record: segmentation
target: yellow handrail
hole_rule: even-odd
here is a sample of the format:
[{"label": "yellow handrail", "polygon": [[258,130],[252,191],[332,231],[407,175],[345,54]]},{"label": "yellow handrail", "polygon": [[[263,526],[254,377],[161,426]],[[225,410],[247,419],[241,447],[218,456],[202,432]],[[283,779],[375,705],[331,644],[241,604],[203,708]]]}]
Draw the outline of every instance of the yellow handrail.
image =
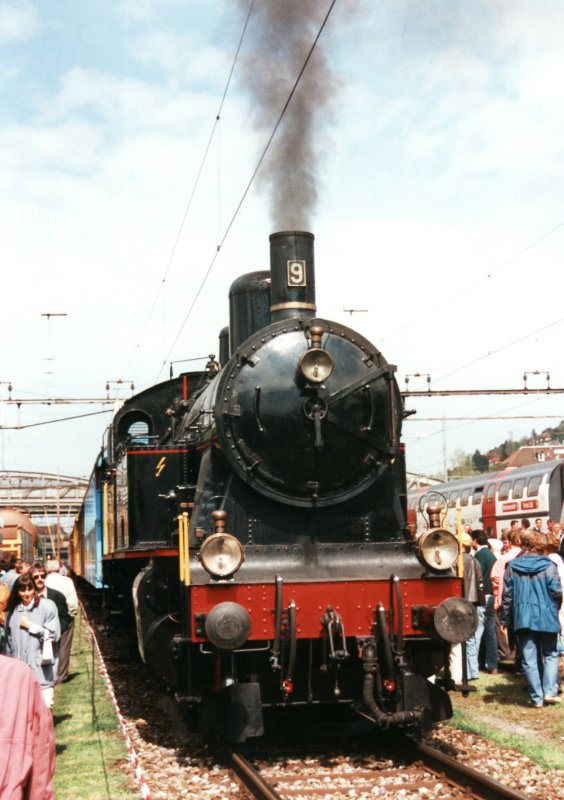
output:
[{"label": "yellow handrail", "polygon": [[184,567],[184,584],[189,587],[190,584],[190,564],[189,541],[188,537],[189,529],[189,516],[188,512],[183,512],[182,516],[183,520],[184,538],[184,558],[185,562]]},{"label": "yellow handrail", "polygon": [[109,550],[108,517],[109,504],[108,499],[108,485],[106,481],[104,481],[103,486],[103,554],[107,554]]},{"label": "yellow handrail", "polygon": [[184,584],[184,542],[185,544],[184,535],[184,526],[183,515],[179,515],[177,518],[178,524],[178,535],[179,557],[179,574],[180,582]]},{"label": "yellow handrail", "polygon": [[457,523],[457,535],[459,547],[458,564],[458,576],[463,578],[463,559],[462,536],[462,508],[458,502],[456,507]]}]

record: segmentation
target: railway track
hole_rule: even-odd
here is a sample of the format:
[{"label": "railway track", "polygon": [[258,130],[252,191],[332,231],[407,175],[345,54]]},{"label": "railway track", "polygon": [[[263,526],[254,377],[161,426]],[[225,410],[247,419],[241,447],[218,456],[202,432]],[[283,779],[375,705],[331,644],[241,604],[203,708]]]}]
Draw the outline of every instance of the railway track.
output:
[{"label": "railway track", "polygon": [[[249,741],[234,755],[219,752],[206,741],[187,732],[172,698],[161,692],[142,666],[128,658],[120,637],[96,626],[129,734],[137,753],[151,791],[151,800],[193,800],[259,797],[271,800],[356,800],[430,798],[466,800],[545,800],[562,796],[562,785],[557,776],[547,776],[509,752],[498,753],[495,746],[488,747],[486,760],[483,749],[469,759],[476,743],[472,738],[466,743],[461,732],[443,733],[440,745],[451,755],[459,753],[456,761],[426,743],[404,738],[402,747],[395,738],[375,736],[375,731],[363,734],[356,730],[348,735],[333,721],[321,720],[310,730],[298,720],[289,721],[279,717],[270,727],[276,733],[260,741]],[[496,780],[462,764],[482,765]],[[533,778],[524,780],[524,770],[533,774]],[[512,789],[499,781],[511,783]]]},{"label": "railway track", "polygon": [[397,760],[397,753],[387,763],[366,769],[344,759],[338,764],[328,763],[333,761],[332,757],[319,757],[316,763],[299,763],[299,759],[278,758],[272,763],[258,767],[239,752],[224,754],[224,760],[250,794],[258,800],[344,800],[379,797],[408,799],[439,796],[443,800],[528,800],[526,795],[502,784],[423,743],[413,739],[404,740],[405,750]]}]

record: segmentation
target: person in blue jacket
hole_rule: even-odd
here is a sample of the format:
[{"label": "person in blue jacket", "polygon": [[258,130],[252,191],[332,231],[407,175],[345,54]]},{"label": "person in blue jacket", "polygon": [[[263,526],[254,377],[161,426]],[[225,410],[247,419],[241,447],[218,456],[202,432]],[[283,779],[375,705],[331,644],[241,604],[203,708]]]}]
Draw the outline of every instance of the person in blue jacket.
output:
[{"label": "person in blue jacket", "polygon": [[561,701],[558,695],[558,667],[557,636],[560,630],[558,613],[562,600],[563,589],[556,566],[545,554],[546,536],[538,533],[527,533],[523,537],[524,554],[508,562],[504,580],[501,621],[504,628],[511,624],[518,633],[518,640],[524,673],[533,707],[541,707],[545,704],[552,705]]}]

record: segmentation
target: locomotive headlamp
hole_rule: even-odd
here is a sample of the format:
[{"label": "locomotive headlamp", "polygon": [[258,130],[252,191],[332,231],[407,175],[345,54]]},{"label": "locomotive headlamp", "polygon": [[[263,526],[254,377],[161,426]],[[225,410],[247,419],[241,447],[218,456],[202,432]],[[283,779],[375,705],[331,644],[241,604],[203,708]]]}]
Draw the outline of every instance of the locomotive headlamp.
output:
[{"label": "locomotive headlamp", "polygon": [[330,354],[320,347],[323,333],[323,328],[316,326],[312,326],[309,331],[311,338],[311,347],[300,357],[299,364],[299,368],[306,381],[314,383],[321,383],[331,375],[334,367],[334,361]]},{"label": "locomotive headlamp", "polygon": [[444,571],[450,569],[456,561],[459,551],[457,537],[451,532],[441,528],[434,528],[421,535],[417,542],[419,553],[424,563],[434,570]]},{"label": "locomotive headlamp", "polygon": [[314,383],[320,383],[326,380],[331,374],[334,367],[334,363],[331,355],[321,348],[307,350],[300,358],[299,365],[302,374],[306,381]]},{"label": "locomotive headlamp", "polygon": [[230,576],[236,572],[240,567],[244,559],[244,554],[242,546],[238,539],[231,535],[226,533],[217,533],[205,540],[199,552],[199,558],[202,565],[209,574],[216,578],[222,578]]}]

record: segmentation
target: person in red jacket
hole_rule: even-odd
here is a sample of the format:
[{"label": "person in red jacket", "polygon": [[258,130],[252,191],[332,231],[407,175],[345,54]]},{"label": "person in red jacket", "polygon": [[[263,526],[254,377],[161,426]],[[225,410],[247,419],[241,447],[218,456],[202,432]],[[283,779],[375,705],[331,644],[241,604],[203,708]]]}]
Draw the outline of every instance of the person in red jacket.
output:
[{"label": "person in red jacket", "polygon": [[0,685],[2,689],[2,712],[0,716],[0,799],[5,800],[55,800],[53,781],[55,762],[55,740],[52,716],[43,699],[40,685],[27,665],[20,660],[0,655]]}]

